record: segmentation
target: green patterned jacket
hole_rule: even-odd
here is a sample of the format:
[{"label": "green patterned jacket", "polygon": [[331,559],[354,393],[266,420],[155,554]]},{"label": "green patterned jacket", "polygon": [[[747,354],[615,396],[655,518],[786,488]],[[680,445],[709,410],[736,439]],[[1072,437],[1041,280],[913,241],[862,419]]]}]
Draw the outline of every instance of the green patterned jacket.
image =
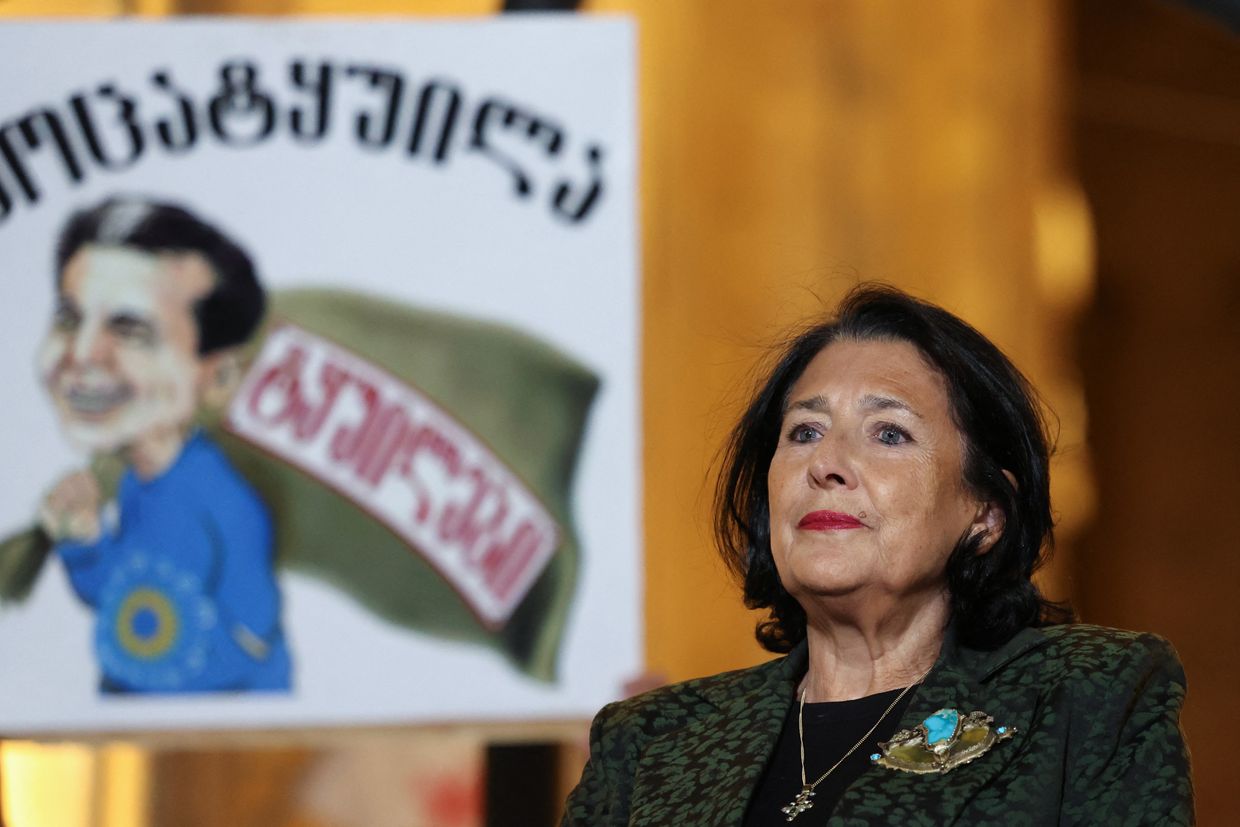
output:
[{"label": "green patterned jacket", "polygon": [[[1183,671],[1170,644],[1155,636],[1082,625],[1023,630],[997,651],[978,651],[959,646],[949,637],[933,670],[915,693],[900,726],[909,729],[940,707],[983,711],[1017,732],[974,761],[941,774],[912,774],[871,766],[847,791],[829,820],[811,810],[797,820],[799,825],[1043,825],[1180,825],[1193,823],[1193,803],[1187,751],[1178,720],[1186,685]],[[738,825],[777,739],[807,661],[804,644],[790,655],[756,667],[666,687],[604,708],[592,725],[590,760],[568,802],[563,825],[704,825]]]}]

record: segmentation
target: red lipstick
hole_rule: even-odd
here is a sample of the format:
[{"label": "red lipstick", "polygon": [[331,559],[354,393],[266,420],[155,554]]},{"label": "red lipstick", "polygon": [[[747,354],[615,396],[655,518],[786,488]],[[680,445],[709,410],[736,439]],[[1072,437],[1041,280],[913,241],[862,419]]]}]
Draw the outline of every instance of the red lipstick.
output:
[{"label": "red lipstick", "polygon": [[840,530],[861,528],[865,525],[854,517],[844,513],[827,510],[821,510],[808,513],[798,522],[798,528],[808,530],[821,531]]}]

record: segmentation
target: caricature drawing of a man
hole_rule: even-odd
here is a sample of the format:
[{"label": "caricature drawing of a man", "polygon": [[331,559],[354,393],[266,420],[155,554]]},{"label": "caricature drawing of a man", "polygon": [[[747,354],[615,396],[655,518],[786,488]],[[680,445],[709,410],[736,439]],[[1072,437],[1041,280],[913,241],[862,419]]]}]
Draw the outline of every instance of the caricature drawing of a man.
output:
[{"label": "caricature drawing of a man", "polygon": [[206,434],[192,425],[197,408],[224,401],[238,372],[235,349],[252,335],[264,315],[265,296],[248,255],[228,238],[181,207],[137,199],[111,199],[72,216],[61,233],[56,254],[56,303],[52,325],[38,354],[38,369],[69,441],[86,452],[118,455],[126,465],[113,504],[103,504],[100,485],[88,469],[61,479],[44,498],[39,515],[78,597],[96,611],[95,645],[104,692],[175,692],[288,690],[291,666],[280,622],[280,595],[272,567],[273,529],[265,504]]}]

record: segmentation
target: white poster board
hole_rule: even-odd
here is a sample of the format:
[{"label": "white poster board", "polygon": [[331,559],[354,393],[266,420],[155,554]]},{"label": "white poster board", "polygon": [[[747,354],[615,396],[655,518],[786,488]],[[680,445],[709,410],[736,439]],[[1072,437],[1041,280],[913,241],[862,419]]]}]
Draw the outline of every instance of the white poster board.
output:
[{"label": "white poster board", "polygon": [[[0,310],[6,317],[0,380],[6,388],[0,450],[9,471],[0,481],[0,536],[0,588],[20,583],[44,535],[50,548],[25,592],[0,602],[0,734],[588,717],[639,669],[641,654],[634,28],[623,19],[542,16],[465,22],[215,21],[0,25]],[[164,205],[180,206],[248,253],[268,298],[266,325],[245,341],[227,397],[202,391],[184,443],[232,460],[227,484],[192,475],[185,447],[170,466],[142,465],[137,439],[91,453],[70,431],[103,431],[143,394],[143,380],[126,379],[125,356],[175,349],[171,330],[119,315],[121,287],[102,288],[111,266],[128,285],[134,262],[152,262],[160,279],[197,254],[127,247]],[[229,586],[228,530],[185,528],[212,520],[237,485],[266,507],[275,535],[267,587]],[[290,665],[274,683],[207,681],[220,645],[232,646],[237,664],[283,649]],[[88,466],[100,486],[98,526],[82,528],[64,499],[40,522],[61,479]],[[200,487],[201,508],[151,521],[160,485],[181,474]],[[55,530],[99,570],[91,602],[73,589]],[[70,215],[93,208],[87,240],[57,279],[56,245],[71,247]],[[205,569],[185,575],[180,560],[204,542]],[[254,621],[246,614],[275,600],[276,620]],[[143,552],[131,550],[144,518]]]}]

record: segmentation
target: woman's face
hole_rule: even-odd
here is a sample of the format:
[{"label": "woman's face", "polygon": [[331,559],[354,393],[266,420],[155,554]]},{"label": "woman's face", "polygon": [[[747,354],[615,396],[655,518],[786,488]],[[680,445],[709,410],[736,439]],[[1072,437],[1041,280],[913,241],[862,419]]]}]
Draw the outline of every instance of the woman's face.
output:
[{"label": "woman's face", "polygon": [[969,491],[963,480],[963,439],[952,419],[945,382],[913,345],[902,341],[846,341],[833,342],[815,356],[790,392],[778,444],[768,472],[772,552],[784,587],[804,605],[813,597],[876,596],[901,597],[944,590],[946,560],[962,535],[990,528],[997,539],[996,509],[988,508]]}]

